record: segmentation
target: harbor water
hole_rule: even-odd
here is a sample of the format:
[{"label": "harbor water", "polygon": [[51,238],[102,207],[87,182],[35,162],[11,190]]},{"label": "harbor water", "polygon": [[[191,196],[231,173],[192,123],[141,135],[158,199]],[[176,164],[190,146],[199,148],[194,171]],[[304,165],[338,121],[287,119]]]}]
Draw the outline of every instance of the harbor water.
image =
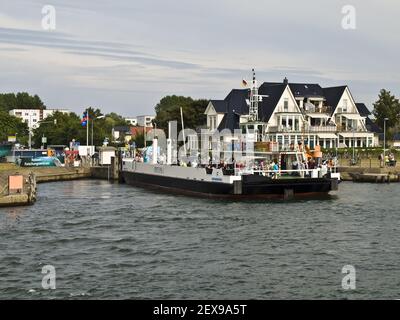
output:
[{"label": "harbor water", "polygon": [[[34,206],[0,209],[0,299],[261,299],[384,299],[400,299],[400,221],[399,204],[400,184],[357,184],[349,182],[341,182],[338,193],[324,199],[308,199],[285,202],[279,201],[235,202],[176,196],[148,191],[126,185],[95,180],[80,180],[39,184],[37,202]],[[356,290],[344,290],[342,286],[342,268],[346,265],[354,266],[356,273]],[[42,289],[42,268],[46,265],[54,266],[56,274],[56,289]]]}]

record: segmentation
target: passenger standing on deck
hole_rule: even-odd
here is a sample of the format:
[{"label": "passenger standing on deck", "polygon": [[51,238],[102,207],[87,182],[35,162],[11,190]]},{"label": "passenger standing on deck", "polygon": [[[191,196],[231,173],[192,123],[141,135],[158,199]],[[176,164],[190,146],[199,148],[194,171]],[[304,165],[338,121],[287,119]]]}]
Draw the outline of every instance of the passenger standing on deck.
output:
[{"label": "passenger standing on deck", "polygon": [[382,153],[381,153],[378,158],[379,162],[380,162],[380,166],[381,168],[384,167],[384,162],[383,164],[384,157]]},{"label": "passenger standing on deck", "polygon": [[274,174],[273,178],[276,179],[277,179],[278,175],[279,167],[277,163],[274,163],[273,168]]}]

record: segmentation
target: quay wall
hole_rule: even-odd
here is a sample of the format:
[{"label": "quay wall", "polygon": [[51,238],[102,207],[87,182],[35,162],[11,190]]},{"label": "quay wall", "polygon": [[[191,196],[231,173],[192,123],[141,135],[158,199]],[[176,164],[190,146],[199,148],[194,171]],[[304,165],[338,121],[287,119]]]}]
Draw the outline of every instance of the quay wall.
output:
[{"label": "quay wall", "polygon": [[58,181],[64,181],[82,179],[91,177],[91,173],[90,168],[68,168],[67,170],[40,172],[36,173],[37,181],[39,183],[51,182]]},{"label": "quay wall", "polygon": [[95,167],[92,167],[91,170],[91,178],[95,179],[114,180],[118,180],[118,177],[112,169],[111,171],[111,167],[107,166],[99,166]]},{"label": "quay wall", "polygon": [[119,176],[120,163],[117,157],[112,157],[111,159],[111,163],[110,165],[102,166],[97,166],[91,167],[91,178],[97,179],[114,180],[119,180]]},{"label": "quay wall", "polygon": [[338,170],[341,174],[341,180],[346,181],[353,181],[353,176],[359,174],[369,174],[382,175],[384,174],[389,176],[393,176],[393,180],[397,179],[397,177],[400,173],[399,169],[395,167],[387,167],[383,168],[375,167],[370,168],[368,167],[348,166],[338,167]]}]

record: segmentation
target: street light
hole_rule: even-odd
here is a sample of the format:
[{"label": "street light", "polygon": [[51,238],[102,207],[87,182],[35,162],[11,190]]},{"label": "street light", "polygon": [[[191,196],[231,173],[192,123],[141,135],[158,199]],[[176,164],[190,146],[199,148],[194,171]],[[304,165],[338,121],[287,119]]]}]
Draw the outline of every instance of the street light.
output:
[{"label": "street light", "polygon": [[384,118],[384,141],[383,160],[385,165],[386,148],[386,121],[390,120],[388,118]]},{"label": "street light", "polygon": [[[29,150],[31,149],[32,145],[32,127],[31,120],[32,116],[29,112],[29,120],[28,125],[29,123],[28,130],[28,135],[29,133],[28,140],[28,144]],[[57,123],[57,119],[52,120],[54,121],[41,121],[37,122],[40,124],[49,123],[54,123],[55,126]]]},{"label": "street light", "polygon": [[94,133],[93,128],[95,118],[96,119],[101,119],[106,117],[103,115],[97,117],[93,117],[92,121],[92,125],[91,130],[92,131],[91,144],[93,147],[93,137]]},{"label": "street light", "polygon": [[31,149],[32,141],[32,130],[31,125],[32,127],[31,120],[31,115],[29,111],[29,115],[28,130],[28,135],[29,133],[28,142],[28,146],[29,150]]},{"label": "street light", "polygon": [[353,138],[353,151],[352,164],[355,165],[355,142],[356,144],[355,137],[355,127],[353,124],[352,128]]},{"label": "street light", "polygon": [[[57,125],[57,119],[55,119],[51,121],[39,121],[39,124],[52,123],[55,125]],[[43,136],[45,135],[43,133],[42,140],[42,149],[44,149],[44,144],[47,143],[47,138]]]}]

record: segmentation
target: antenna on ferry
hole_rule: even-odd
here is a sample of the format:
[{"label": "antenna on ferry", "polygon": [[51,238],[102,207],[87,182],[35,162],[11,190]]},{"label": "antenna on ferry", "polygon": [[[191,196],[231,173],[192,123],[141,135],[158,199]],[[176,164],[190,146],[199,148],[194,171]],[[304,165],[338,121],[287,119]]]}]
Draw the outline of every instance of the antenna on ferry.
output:
[{"label": "antenna on ferry", "polygon": [[254,68],[252,69],[253,77],[252,84],[250,92],[250,98],[249,117],[250,121],[258,121],[258,101],[259,103],[261,97],[258,94],[258,87]]}]

